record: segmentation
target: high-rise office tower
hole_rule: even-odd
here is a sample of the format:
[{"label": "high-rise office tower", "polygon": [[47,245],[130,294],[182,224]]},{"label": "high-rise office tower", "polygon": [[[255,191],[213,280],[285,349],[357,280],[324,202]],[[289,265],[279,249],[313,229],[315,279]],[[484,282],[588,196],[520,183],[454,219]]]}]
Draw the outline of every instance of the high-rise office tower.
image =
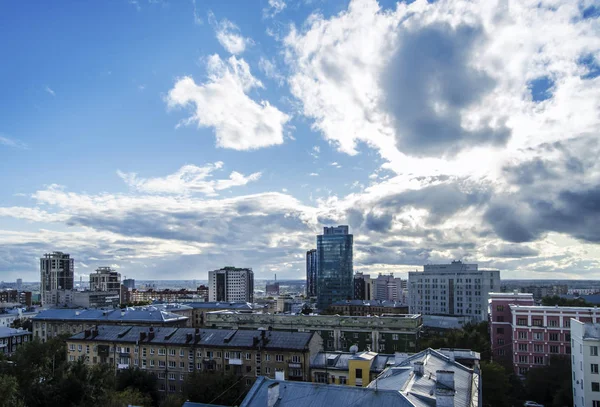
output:
[{"label": "high-rise office tower", "polygon": [[248,268],[225,267],[218,270],[209,271],[209,302],[219,301],[236,302],[253,302],[254,280],[253,270]]},{"label": "high-rise office tower", "polygon": [[109,267],[98,267],[95,273],[90,273],[89,279],[90,291],[116,292],[120,292],[121,280],[121,275],[117,272]]},{"label": "high-rise office tower", "polygon": [[334,227],[325,227],[323,235],[317,235],[317,307],[322,310],[328,308],[332,303],[353,298],[354,293],[353,270],[353,235],[349,234],[349,229],[346,225]]},{"label": "high-rise office tower", "polygon": [[23,290],[22,289],[22,279],[20,278],[16,280],[16,289],[19,291]]},{"label": "high-rise office tower", "polygon": [[373,282],[370,277],[370,275],[365,274],[358,272],[354,276],[354,299],[361,300],[369,300],[373,299],[372,292],[372,286]]},{"label": "high-rise office tower", "polygon": [[317,249],[312,249],[306,252],[306,291],[307,297],[313,297],[317,295],[317,257]]},{"label": "high-rise office tower", "polygon": [[42,305],[48,305],[57,304],[59,300],[59,290],[72,290],[74,285],[74,259],[70,258],[70,255],[62,252],[52,252],[44,255],[40,260],[40,292]]},{"label": "high-rise office tower", "polygon": [[125,278],[123,281],[123,285],[128,289],[135,289],[135,279],[129,279]]}]

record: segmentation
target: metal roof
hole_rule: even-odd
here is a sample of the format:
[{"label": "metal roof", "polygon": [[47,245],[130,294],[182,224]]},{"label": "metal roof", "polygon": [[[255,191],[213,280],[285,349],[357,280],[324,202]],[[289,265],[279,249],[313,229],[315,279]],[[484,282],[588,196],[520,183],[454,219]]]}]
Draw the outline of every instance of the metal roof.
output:
[{"label": "metal roof", "polygon": [[[381,372],[387,367],[395,362],[395,355],[389,354],[379,354],[372,352],[359,352],[355,353],[347,352],[319,352],[313,356],[310,364],[311,368],[339,370],[348,370],[348,362],[352,359],[362,359],[371,361],[371,366],[370,370],[374,372]],[[327,365],[327,360],[332,361]]]},{"label": "metal roof", "polygon": [[94,309],[51,309],[42,311],[32,319],[37,321],[42,320],[91,321],[99,323],[113,321],[126,323],[131,322],[163,323],[181,321],[187,320],[187,317],[161,310],[155,307],[149,306],[149,307],[108,310]]},{"label": "metal roof", "polygon": [[[468,407],[480,405],[481,400],[473,401],[473,390],[476,396],[479,392],[479,388],[473,389],[472,384],[479,385],[479,373],[451,359],[443,354],[432,349],[428,349],[408,357],[400,363],[387,369],[368,385],[369,388],[374,388],[399,391],[417,407],[430,407],[434,403],[437,383],[436,372],[441,371],[454,371],[454,387],[455,391],[454,406],[459,407]],[[414,362],[423,362],[423,375],[416,374],[413,369]]]},{"label": "metal roof", "polygon": [[[255,348],[259,346],[263,349],[277,349],[300,350],[307,349],[311,340],[316,333],[302,332],[269,331],[249,330],[205,329],[187,328],[155,327],[100,325],[96,337],[89,331],[87,337],[85,331],[72,336],[68,340],[91,340],[103,342],[136,343],[145,343],[171,345],[213,346],[223,348]],[[200,334],[200,339],[196,342],[196,332]],[[149,338],[151,331],[154,335],[154,339]],[[141,339],[140,334],[145,334],[145,338]]]},{"label": "metal roof", "polygon": [[0,327],[0,338],[8,338],[12,337],[17,336],[31,335],[31,332],[26,330],[19,329],[7,327]]},{"label": "metal roof", "polygon": [[241,309],[252,310],[253,308],[251,303],[243,302],[193,302],[185,304],[188,306],[197,309],[204,309],[202,308],[211,309]]},{"label": "metal roof", "polygon": [[337,306],[342,306],[346,305],[353,306],[362,306],[369,307],[367,306],[377,307],[400,308],[405,308],[409,305],[400,302],[381,300],[347,300],[345,301],[338,301],[333,303],[332,305]]},{"label": "metal roof", "polygon": [[390,390],[378,390],[367,388],[342,385],[332,385],[316,383],[303,382],[281,381],[259,377],[242,403],[239,407],[262,407],[267,406],[269,387],[278,385],[279,397],[276,407],[320,407],[343,406],[361,407],[365,406],[390,407],[413,407],[414,405],[399,392]]},{"label": "metal roof", "polygon": [[201,403],[199,403],[187,401],[181,406],[184,407],[226,407],[221,405],[220,405]]}]

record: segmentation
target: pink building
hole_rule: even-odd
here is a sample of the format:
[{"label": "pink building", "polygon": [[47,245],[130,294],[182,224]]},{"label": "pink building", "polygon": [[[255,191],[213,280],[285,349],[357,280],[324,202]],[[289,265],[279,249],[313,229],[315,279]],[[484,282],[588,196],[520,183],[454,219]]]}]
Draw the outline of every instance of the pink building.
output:
[{"label": "pink building", "polygon": [[506,294],[490,294],[491,328],[492,352],[494,359],[500,362],[504,361],[512,364],[516,374],[524,375],[531,368],[547,364],[552,355],[571,355],[570,319],[574,318],[582,322],[599,322],[600,312],[597,307],[578,307],[534,306],[532,294]]}]

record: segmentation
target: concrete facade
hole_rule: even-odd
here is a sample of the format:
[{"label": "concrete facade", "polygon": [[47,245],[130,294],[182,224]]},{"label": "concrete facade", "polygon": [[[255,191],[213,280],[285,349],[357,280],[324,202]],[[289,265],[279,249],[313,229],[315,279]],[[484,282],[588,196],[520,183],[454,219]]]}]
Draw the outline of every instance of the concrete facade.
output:
[{"label": "concrete facade", "polygon": [[572,372],[573,403],[574,407],[595,407],[600,406],[600,375],[599,371],[600,361],[600,324],[585,323],[572,319],[570,328],[571,336]]}]

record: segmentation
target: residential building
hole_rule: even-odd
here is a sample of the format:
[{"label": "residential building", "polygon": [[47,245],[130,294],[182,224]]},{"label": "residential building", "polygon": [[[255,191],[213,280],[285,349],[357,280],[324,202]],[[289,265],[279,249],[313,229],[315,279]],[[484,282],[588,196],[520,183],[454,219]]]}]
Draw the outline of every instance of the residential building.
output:
[{"label": "residential building", "polygon": [[317,293],[317,279],[318,275],[317,270],[318,265],[317,258],[317,249],[312,249],[306,252],[306,297],[316,297]]},{"label": "residential building", "polygon": [[358,366],[348,373],[347,385],[354,374],[355,386],[333,386],[323,383],[313,383],[291,382],[270,379],[262,377],[258,378],[240,405],[242,407],[307,407],[330,405],[376,407],[386,406],[419,407],[481,407],[483,402],[481,395],[481,378],[479,368],[471,369],[432,349],[428,349],[405,359],[401,362],[389,367],[366,387],[362,387],[371,375],[365,372],[370,362],[368,358],[363,362],[365,366]]},{"label": "residential building", "polygon": [[410,312],[426,315],[439,315],[462,316],[468,317],[474,322],[486,321],[488,317],[488,305],[489,293],[500,288],[500,272],[496,270],[479,270],[477,264],[467,264],[460,261],[454,261],[450,264],[425,265],[423,272],[409,272],[409,298]]},{"label": "residential building", "polygon": [[33,336],[45,342],[49,338],[63,334],[73,334],[92,329],[98,325],[126,325],[163,327],[178,327],[185,326],[188,318],[174,313],[159,310],[153,307],[136,307],[119,310],[83,309],[52,309],[42,311],[32,319],[33,325]]},{"label": "residential building", "polygon": [[0,354],[6,355],[10,355],[14,353],[18,348],[28,342],[32,340],[32,333],[26,330],[18,329],[7,327],[0,327]]},{"label": "residential building", "polygon": [[342,300],[348,300],[353,298],[354,292],[353,269],[353,235],[349,233],[349,227],[344,225],[335,227],[324,227],[324,231],[322,235],[317,235],[317,308],[321,310],[325,310],[333,303]]},{"label": "residential building", "polygon": [[358,272],[354,276],[354,292],[353,299],[358,300],[364,300],[369,301],[375,297],[372,295],[372,291],[373,283],[369,275]]},{"label": "residential building", "polygon": [[279,296],[280,294],[280,287],[279,282],[274,281],[276,282],[268,283],[266,285],[265,292],[266,296]]},{"label": "residential building", "polygon": [[[360,352],[320,352],[313,357],[310,364],[311,376],[311,381],[317,383],[323,383],[365,387],[387,367],[395,364],[395,354],[384,354],[366,351]],[[357,371],[362,373],[356,374]],[[359,376],[357,383],[357,376]]]},{"label": "residential building", "polygon": [[70,255],[62,252],[52,252],[44,255],[40,260],[40,292],[42,305],[46,306],[58,304],[59,291],[64,290],[72,290],[74,287],[74,259],[70,258]]},{"label": "residential building", "polygon": [[22,321],[32,318],[38,314],[37,310],[33,308],[14,308],[10,309],[0,309],[0,327],[11,327],[14,321],[18,319]]},{"label": "residential building", "polygon": [[[571,336],[570,327],[572,318],[582,322],[597,323],[600,317],[600,312],[597,307],[569,307],[522,305],[508,304],[508,314],[503,316],[511,322],[504,327],[499,324],[492,324],[492,330],[491,334],[495,340],[493,358],[499,361],[506,361],[506,353],[510,353],[509,364],[511,361],[516,374],[524,375],[532,368],[548,364],[551,356],[556,355],[566,355],[571,358]],[[490,302],[492,310],[497,309],[500,304],[493,295]],[[504,344],[506,350],[504,354],[498,354]],[[504,328],[503,333],[498,333],[498,328]],[[508,343],[508,338],[512,338],[512,344]]]},{"label": "residential building", "polygon": [[89,291],[111,292],[119,293],[121,284],[121,275],[117,272],[109,267],[100,267],[95,270],[95,273],[91,273],[89,276]]},{"label": "residential building", "polygon": [[297,380],[306,381],[310,380],[310,361],[321,347],[321,339],[317,333],[282,332],[261,330],[228,330],[164,327],[117,326],[101,325],[76,334],[67,340],[68,361],[84,360],[87,365],[108,364],[117,370],[135,367],[157,374],[160,391],[173,392],[180,392],[187,376],[194,372],[203,372],[230,373],[245,377],[246,384],[251,384],[257,376],[275,377],[276,371],[287,380],[293,381]]},{"label": "residential building", "polygon": [[0,305],[3,305],[7,303],[12,304],[19,304],[27,306],[32,306],[32,293],[29,291],[12,290],[8,290],[0,290]]},{"label": "residential building", "polygon": [[388,275],[384,275],[380,274],[376,279],[372,280],[374,296],[373,299],[384,301],[402,301],[403,291],[407,289],[407,280],[402,280],[404,279],[394,277],[393,272]]},{"label": "residential building", "polygon": [[600,356],[599,352],[600,346],[600,324],[594,323],[586,323],[572,319],[570,328],[571,336],[572,370],[573,407],[596,407],[600,406]]},{"label": "residential building", "polygon": [[165,302],[204,302],[208,300],[209,293],[208,287],[201,285],[195,291],[185,289],[173,290],[169,289],[159,290],[152,289],[144,290],[132,289],[123,293],[122,303],[129,303],[152,302],[156,301]]},{"label": "residential building", "polygon": [[529,306],[535,305],[532,293],[521,293],[515,290],[513,293],[489,293],[490,298],[489,301],[491,349],[494,361],[505,362],[506,365],[512,365],[513,357],[513,325],[510,304]]},{"label": "residential building", "polygon": [[356,300],[349,300],[347,301],[340,301],[331,305],[329,309],[333,313],[341,315],[358,316],[368,316],[392,314],[408,314],[409,309],[408,305],[392,301],[382,301],[374,300],[370,301]]},{"label": "residential building", "polygon": [[209,271],[209,301],[244,302],[253,302],[254,286],[254,275],[252,269],[248,268],[225,267],[219,270]]},{"label": "residential building", "polygon": [[194,302],[190,303],[186,303],[186,305],[192,308],[192,327],[211,327],[205,324],[205,317],[207,313],[218,311],[237,311],[250,313],[253,311],[253,307],[251,303],[229,302]]},{"label": "residential building", "polygon": [[267,314],[230,311],[207,312],[204,317],[205,326],[213,328],[236,329],[256,329],[261,328],[286,331],[311,332],[317,332],[323,340],[324,351],[348,351],[352,345],[356,345],[362,350],[370,350],[383,353],[406,352],[415,352],[417,348],[417,340],[422,327],[422,319],[420,315],[396,315],[377,317],[372,317],[328,315],[309,315]]}]

